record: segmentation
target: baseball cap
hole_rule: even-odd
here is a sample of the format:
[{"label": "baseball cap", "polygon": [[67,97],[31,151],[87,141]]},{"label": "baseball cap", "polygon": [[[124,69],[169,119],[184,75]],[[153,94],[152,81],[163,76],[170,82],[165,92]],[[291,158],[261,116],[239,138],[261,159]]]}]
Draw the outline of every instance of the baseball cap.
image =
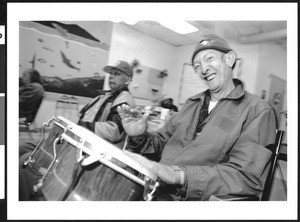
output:
[{"label": "baseball cap", "polygon": [[113,69],[116,69],[121,71],[125,73],[127,76],[132,77],[133,73],[132,67],[126,62],[121,60],[120,60],[118,61],[117,61],[115,65],[111,66],[108,66],[110,65],[104,67],[103,70],[108,73]]},{"label": "baseball cap", "polygon": [[203,50],[210,49],[212,49],[220,51],[224,53],[228,53],[229,51],[233,51],[226,41],[220,37],[214,34],[210,34],[206,35],[203,35],[200,40],[195,49],[192,56],[192,63],[196,54]]}]

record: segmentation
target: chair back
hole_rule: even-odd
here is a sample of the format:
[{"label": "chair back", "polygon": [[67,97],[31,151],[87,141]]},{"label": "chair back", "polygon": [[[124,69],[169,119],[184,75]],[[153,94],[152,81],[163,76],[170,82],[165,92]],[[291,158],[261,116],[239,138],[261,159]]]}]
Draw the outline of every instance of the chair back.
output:
[{"label": "chair back", "polygon": [[284,159],[284,157],[281,155],[280,154],[281,145],[284,133],[284,131],[282,130],[277,130],[275,142],[272,146],[271,148],[272,154],[271,159],[271,163],[267,178],[265,184],[261,199],[261,201],[268,201],[272,187],[273,181],[278,159],[281,157],[283,157],[282,159]]}]

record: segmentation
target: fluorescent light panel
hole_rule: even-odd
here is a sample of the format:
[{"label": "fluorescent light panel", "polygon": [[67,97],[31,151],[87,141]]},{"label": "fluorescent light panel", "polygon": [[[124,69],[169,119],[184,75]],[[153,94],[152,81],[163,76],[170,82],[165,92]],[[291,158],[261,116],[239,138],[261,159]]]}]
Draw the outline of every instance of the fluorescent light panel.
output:
[{"label": "fluorescent light panel", "polygon": [[[180,21],[176,21],[172,20],[174,21],[159,21],[160,24],[165,27],[171,30],[180,34],[185,34],[194,32],[198,31],[198,29],[185,21],[179,20]],[[132,19],[129,19],[125,20],[112,20],[112,21],[117,23],[122,21],[130,25],[133,25],[137,23],[139,21]]]},{"label": "fluorescent light panel", "polygon": [[180,34],[185,34],[194,32],[198,31],[198,29],[185,21],[179,20],[181,21],[159,21],[159,23],[163,26],[176,32]]}]

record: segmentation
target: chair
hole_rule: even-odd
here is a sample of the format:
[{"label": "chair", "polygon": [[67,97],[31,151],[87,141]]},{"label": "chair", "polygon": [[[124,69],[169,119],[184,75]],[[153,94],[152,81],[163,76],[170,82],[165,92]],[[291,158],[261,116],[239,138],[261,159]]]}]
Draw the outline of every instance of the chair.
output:
[{"label": "chair", "polygon": [[75,121],[75,117],[77,117],[77,115],[79,108],[79,103],[77,98],[73,96],[63,95],[56,100],[55,115],[56,116],[60,115],[65,117],[73,121]]},{"label": "chair", "polygon": [[77,98],[76,98],[73,96],[62,95],[61,97],[57,99],[56,104],[56,109],[60,107],[60,104],[63,104],[65,109],[72,109],[71,105],[75,105],[76,106],[76,110],[78,110],[78,102]]},{"label": "chair", "polygon": [[208,199],[211,201],[260,201],[258,200],[264,201],[268,201],[269,199],[272,188],[274,177],[275,172],[277,165],[278,160],[288,161],[287,160],[287,154],[280,153],[280,150],[283,144],[282,143],[284,132],[283,130],[277,130],[276,136],[275,143],[270,147],[272,152],[270,167],[268,174],[262,194],[261,199],[257,196],[248,196],[228,195],[213,195]]}]

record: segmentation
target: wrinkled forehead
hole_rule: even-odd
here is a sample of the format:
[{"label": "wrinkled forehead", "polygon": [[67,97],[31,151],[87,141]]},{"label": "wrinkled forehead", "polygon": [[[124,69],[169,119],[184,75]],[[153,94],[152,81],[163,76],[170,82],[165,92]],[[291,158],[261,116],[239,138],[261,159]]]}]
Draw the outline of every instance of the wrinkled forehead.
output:
[{"label": "wrinkled forehead", "polygon": [[125,73],[122,71],[116,68],[111,68],[111,71],[110,69],[109,74],[113,75],[116,74],[122,75],[122,74],[127,76],[126,73]]},{"label": "wrinkled forehead", "polygon": [[205,49],[207,50],[203,50],[199,52],[195,55],[193,59],[193,63],[200,62],[204,59],[208,57],[208,56],[215,55],[220,57],[226,53],[224,53],[222,52],[217,50],[211,49]]}]

